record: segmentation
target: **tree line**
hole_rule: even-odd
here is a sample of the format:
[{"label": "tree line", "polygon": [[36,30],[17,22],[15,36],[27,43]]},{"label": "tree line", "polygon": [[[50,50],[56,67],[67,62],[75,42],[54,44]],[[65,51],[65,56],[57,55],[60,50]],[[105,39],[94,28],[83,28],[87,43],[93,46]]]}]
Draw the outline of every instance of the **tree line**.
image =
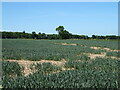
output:
[{"label": "tree line", "polygon": [[7,32],[3,31],[2,34],[2,38],[5,39],[20,39],[18,38],[23,39],[120,39],[120,36],[113,35],[101,36],[96,35],[92,35],[92,37],[88,37],[87,35],[75,35],[71,33],[68,32],[70,31],[64,30],[66,29],[62,26],[60,26],[56,28],[56,32],[57,30],[58,34],[47,34],[39,32],[38,34],[34,31],[31,33],[26,33],[25,31],[21,32]]}]

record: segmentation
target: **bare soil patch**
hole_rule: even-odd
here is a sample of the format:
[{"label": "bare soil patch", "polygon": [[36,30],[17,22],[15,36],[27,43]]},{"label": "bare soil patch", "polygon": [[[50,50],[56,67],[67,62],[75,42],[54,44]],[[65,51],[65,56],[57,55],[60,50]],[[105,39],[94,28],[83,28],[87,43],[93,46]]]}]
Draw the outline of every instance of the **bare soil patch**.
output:
[{"label": "bare soil patch", "polygon": [[48,63],[48,62],[54,65],[61,66],[63,66],[66,61],[64,60],[59,61],[49,60],[43,60],[37,61],[23,60],[7,60],[5,61],[16,62],[20,65],[24,67],[24,70],[22,71],[24,75],[25,76],[26,76],[35,72],[37,70],[32,70],[30,69],[30,65],[38,63]]},{"label": "bare soil patch", "polygon": [[109,48],[96,47],[90,47],[91,49],[100,50],[113,51],[120,51],[120,50],[113,50]]},{"label": "bare soil patch", "polygon": [[120,60],[120,58],[113,56],[106,56],[106,53],[104,52],[100,53],[102,54],[98,54],[88,53],[83,53],[89,56],[87,57],[90,57],[90,59],[96,59],[97,57],[104,58],[110,58]]},{"label": "bare soil patch", "polygon": [[90,54],[92,53],[88,54],[88,55],[91,59],[95,59],[97,57],[105,58],[106,57],[106,53],[96,54]]},{"label": "bare soil patch", "polygon": [[77,45],[84,47],[88,47],[85,45],[72,43],[54,43],[60,45],[68,46],[72,45],[70,46],[79,46]]},{"label": "bare soil patch", "polygon": [[108,58],[111,57],[109,58],[116,59],[120,60],[120,58],[113,56],[108,56]]},{"label": "bare soil patch", "polygon": [[54,43],[56,44],[63,45],[67,45],[76,46],[78,44],[70,43],[71,44],[65,43]]},{"label": "bare soil patch", "polygon": [[27,64],[28,65],[39,63],[49,63],[47,62],[58,65],[59,66],[60,66],[66,62],[64,59],[60,61],[48,60],[44,60],[36,61],[24,60],[5,60],[7,61],[16,62],[21,65],[23,65],[23,66]]},{"label": "bare soil patch", "polygon": [[98,50],[102,48],[100,47],[89,47],[92,49]]}]

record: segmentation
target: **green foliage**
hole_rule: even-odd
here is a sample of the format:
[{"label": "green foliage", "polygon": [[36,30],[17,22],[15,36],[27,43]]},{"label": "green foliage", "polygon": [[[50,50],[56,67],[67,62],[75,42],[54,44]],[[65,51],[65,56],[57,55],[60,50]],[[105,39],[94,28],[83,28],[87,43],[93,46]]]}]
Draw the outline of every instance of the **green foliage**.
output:
[{"label": "green foliage", "polygon": [[76,60],[85,61],[90,60],[90,56],[89,58],[88,56],[81,53],[80,55],[74,56],[69,58],[69,61],[72,61],[70,60],[75,61],[75,60],[78,61]]},{"label": "green foliage", "polygon": [[22,72],[21,72],[23,69],[23,67],[21,66],[16,62],[3,61],[2,63],[3,77],[5,80],[7,76],[8,77],[9,77],[13,78],[17,76],[22,76]]},{"label": "green foliage", "polygon": [[[43,73],[40,71],[37,72],[29,75],[30,76],[24,77],[25,76],[20,76],[14,79],[12,78],[7,77],[2,81],[4,81],[3,86],[5,88],[118,88],[118,72],[120,69],[118,65],[119,60],[108,58],[109,59],[97,58],[94,60],[82,62],[76,61],[71,61],[65,64],[66,66],[66,68],[77,68],[74,70],[70,70],[62,71],[58,73],[53,73],[49,74]],[[43,64],[37,64],[36,67],[37,69],[41,70],[41,69],[46,71],[47,72],[54,70],[56,70],[52,68],[55,67],[50,65],[52,64],[48,63],[44,63],[44,66],[40,66]],[[48,66],[51,68],[49,69],[48,70]],[[45,68],[40,68],[43,67]]]},{"label": "green foliage", "polygon": [[37,38],[37,36],[36,32],[32,32],[32,35],[31,35],[33,39]]},{"label": "green foliage", "polygon": [[118,52],[114,51],[116,52],[114,52],[110,51],[112,52],[107,52],[106,55],[109,56],[113,56],[118,57]]},{"label": "green foliage", "polygon": [[56,28],[56,32],[57,30],[59,34],[58,36],[56,33],[57,37],[53,34],[52,33],[49,37],[49,34],[41,33],[43,34],[39,33],[37,34],[34,32],[31,33],[33,34],[29,33],[25,33],[25,31],[21,32],[4,32],[6,31],[0,32],[1,34],[2,32],[2,38],[4,39],[8,38],[6,39],[24,39],[22,38],[27,39],[51,39],[52,36],[52,39],[72,39],[70,38],[75,39],[96,39],[111,40],[120,40],[120,36],[113,35],[105,36],[92,35],[92,37],[88,37],[87,35],[75,35],[71,33],[69,33],[66,29],[65,31],[63,26],[60,26]]},{"label": "green foliage", "polygon": [[112,72],[117,72],[117,74],[119,70],[117,69],[119,69],[118,62],[120,62],[116,59],[106,58],[96,58],[94,61],[93,59],[91,63],[90,61],[87,65],[89,68],[89,70],[99,70],[97,71],[101,70],[99,71],[103,70],[101,71]]},{"label": "green foliage", "polygon": [[[2,62],[7,64],[3,64],[4,73],[3,80],[3,87],[6,88],[87,88],[85,87],[92,88],[118,88],[118,78],[119,78],[118,74],[120,70],[120,69],[119,65],[120,61],[116,59],[106,58],[102,58],[90,59],[87,55],[86,57],[85,53],[97,53],[106,52],[106,50],[96,50],[89,48],[92,46],[100,47],[104,47],[112,49],[118,49],[117,45],[118,45],[117,41],[113,41],[95,40],[16,40],[12,39],[14,40],[3,40],[3,45],[2,49],[3,55],[3,59],[14,59],[35,60],[39,60],[43,59],[43,60],[47,59],[48,60],[60,60],[64,59],[67,61],[64,66],[64,68],[68,69],[69,68],[73,68],[76,70],[66,70],[62,71],[60,67],[53,65],[50,63],[46,63],[38,64],[31,66],[31,68],[36,67],[34,68],[38,71],[28,76],[23,76],[20,74],[21,72],[19,65],[12,62]],[[14,74],[18,77],[13,78],[9,77],[10,73],[11,75],[13,73]],[[59,43],[65,43],[70,44],[72,43],[77,45],[62,45]],[[110,55],[115,56],[117,52],[114,52]],[[108,56],[108,53],[112,53],[110,52],[107,53]],[[12,73],[11,72],[13,69]],[[56,72],[59,71],[61,72]],[[57,73],[52,73],[55,72]]]},{"label": "green foliage", "polygon": [[69,68],[80,69],[84,68],[84,64],[82,62],[78,61],[69,61],[65,63],[64,67],[67,68]]},{"label": "green foliage", "polygon": [[65,31],[63,26],[60,26],[56,28],[56,31],[58,31],[60,38],[61,39],[70,39],[72,36],[73,35],[66,30]]},{"label": "green foliage", "polygon": [[16,88],[14,87],[21,88],[118,88],[118,86],[117,79],[118,75],[117,73],[109,72],[100,71],[96,71],[90,70],[92,71],[78,70],[67,70],[69,71],[65,71],[58,73],[49,75],[45,75],[38,73],[33,73],[35,74],[28,76],[30,77],[18,77],[18,78],[13,80],[13,79],[9,81],[12,83],[7,83],[5,84],[4,82],[3,86],[5,87]]},{"label": "green foliage", "polygon": [[[3,45],[2,49],[3,59],[14,59],[18,60],[22,59],[27,60],[39,60],[43,59],[46,60],[44,59],[51,60],[57,60],[66,59],[77,58],[77,55],[79,55],[83,53],[100,53],[106,50],[95,50],[88,47],[95,46],[105,47],[103,46],[105,46],[112,49],[113,47],[113,49],[117,49],[117,42],[113,41],[104,41],[88,40],[51,40],[53,41],[49,40],[18,40],[14,39],[12,40],[3,40]],[[72,43],[77,44],[76,46],[68,45],[54,44],[56,43],[69,43],[67,44]],[[83,45],[85,46],[80,46]],[[85,47],[86,45],[87,47]]]},{"label": "green foliage", "polygon": [[48,73],[55,72],[62,69],[60,68],[62,67],[55,66],[57,65],[53,65],[50,63],[36,63],[38,64],[34,64],[33,67],[36,67],[34,68],[38,71],[36,72],[44,73]]},{"label": "green foliage", "polygon": [[56,32],[57,30],[59,32],[64,30],[64,27],[62,26],[60,26],[56,28]]}]

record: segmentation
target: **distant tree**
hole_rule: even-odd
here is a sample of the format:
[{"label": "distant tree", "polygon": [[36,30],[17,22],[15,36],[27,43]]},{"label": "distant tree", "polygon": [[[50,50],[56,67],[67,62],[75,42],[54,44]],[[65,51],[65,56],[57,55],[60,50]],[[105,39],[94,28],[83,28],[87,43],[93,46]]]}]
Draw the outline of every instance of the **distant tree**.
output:
[{"label": "distant tree", "polygon": [[117,39],[119,38],[115,35],[108,35],[107,34],[106,39]]},{"label": "distant tree", "polygon": [[79,35],[72,35],[72,39],[79,39]]},{"label": "distant tree", "polygon": [[25,31],[23,31],[22,36],[22,38],[27,38]]},{"label": "distant tree", "polygon": [[88,39],[88,36],[84,35],[79,35],[79,39]]},{"label": "distant tree", "polygon": [[96,39],[96,35],[92,35],[92,39]]},{"label": "distant tree", "polygon": [[41,33],[39,31],[37,38],[37,39],[41,39],[42,37]]},{"label": "distant tree", "polygon": [[63,26],[60,26],[56,28],[56,32],[57,30],[60,38],[61,39],[68,39],[72,37],[72,33],[71,35],[66,29],[65,31]]},{"label": "distant tree", "polygon": [[25,34],[25,31],[22,32]]},{"label": "distant tree", "polygon": [[72,35],[66,30],[62,31],[60,34],[62,39],[70,39]]},{"label": "distant tree", "polygon": [[4,39],[8,37],[7,34],[7,32],[2,32],[2,38]]},{"label": "distant tree", "polygon": [[105,36],[97,36],[97,39],[105,39]]},{"label": "distant tree", "polygon": [[58,31],[58,34],[50,34],[40,33],[40,31],[37,35],[36,32],[32,32],[32,34],[30,33],[25,33],[25,31],[21,32],[4,32],[6,31],[1,32],[2,34],[2,38],[5,39],[13,39],[20,38],[25,39],[23,38],[29,39],[33,38],[34,39],[68,39],[72,38],[73,39],[91,39],[89,38],[96,39],[108,39],[115,40],[119,39],[120,41],[120,36],[113,35],[101,36],[96,35],[92,35],[92,37],[89,37],[85,35],[74,35],[70,33],[66,30],[65,30],[63,26],[60,26],[56,28],[56,31]]},{"label": "distant tree", "polygon": [[32,34],[32,38],[35,39],[37,38],[37,36],[36,32],[33,31]]},{"label": "distant tree", "polygon": [[56,28],[56,31],[61,32],[65,29],[64,28],[63,26],[60,26]]},{"label": "distant tree", "polygon": [[41,35],[41,32],[37,33]]},{"label": "distant tree", "polygon": [[56,34],[48,34],[47,37],[47,39],[59,39],[58,35]]},{"label": "distant tree", "polygon": [[41,36],[42,39],[46,39],[47,37],[48,36],[44,33],[42,33]]}]

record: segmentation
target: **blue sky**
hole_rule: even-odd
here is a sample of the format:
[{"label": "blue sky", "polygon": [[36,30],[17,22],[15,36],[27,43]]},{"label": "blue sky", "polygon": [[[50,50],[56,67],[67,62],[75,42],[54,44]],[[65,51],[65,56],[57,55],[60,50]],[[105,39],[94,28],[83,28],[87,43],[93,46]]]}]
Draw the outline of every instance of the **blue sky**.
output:
[{"label": "blue sky", "polygon": [[3,22],[2,29],[5,31],[12,31],[17,32],[17,31],[21,32],[24,30],[27,32],[32,33],[30,32],[35,31],[36,33],[40,32],[48,34],[52,34],[52,33],[56,34],[55,28],[59,26],[59,25],[63,25],[65,28],[65,29],[74,34],[80,34],[89,35],[90,36],[94,34],[97,35],[118,35],[118,3],[116,2],[11,2],[5,3],[5,2],[1,5],[3,6],[2,8],[3,14],[2,12],[3,18],[2,16]]}]

